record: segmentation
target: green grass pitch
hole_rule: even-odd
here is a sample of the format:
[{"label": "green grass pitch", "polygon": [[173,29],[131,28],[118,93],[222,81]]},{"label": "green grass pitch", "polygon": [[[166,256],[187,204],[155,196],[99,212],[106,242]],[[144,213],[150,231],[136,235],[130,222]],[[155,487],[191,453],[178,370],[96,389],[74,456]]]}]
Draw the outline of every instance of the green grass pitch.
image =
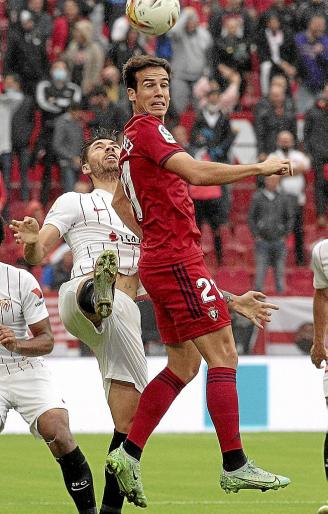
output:
[{"label": "green grass pitch", "polygon": [[[124,513],[144,512],[151,514],[315,514],[319,506],[328,500],[328,485],[325,479],[322,463],[322,450],[324,434],[312,433],[247,433],[242,436],[248,454],[261,466],[292,478],[292,484],[284,490],[263,493],[248,491],[227,495],[218,487],[220,457],[214,434],[168,435],[154,435],[149,442],[142,461],[143,479],[150,506],[146,511],[127,504],[123,509]],[[60,471],[44,444],[29,436],[1,435],[0,440],[0,514],[77,514],[67,494],[62,481]],[[98,502],[100,502],[103,483],[103,463],[109,437],[102,435],[78,435],[77,440],[88,459],[93,472]]]}]

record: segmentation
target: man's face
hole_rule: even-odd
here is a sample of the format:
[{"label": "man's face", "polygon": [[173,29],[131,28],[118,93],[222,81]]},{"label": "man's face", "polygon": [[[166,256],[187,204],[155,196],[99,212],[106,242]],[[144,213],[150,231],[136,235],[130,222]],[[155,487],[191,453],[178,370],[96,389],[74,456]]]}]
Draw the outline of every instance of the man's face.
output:
[{"label": "man's face", "polygon": [[159,118],[163,119],[168,109],[170,100],[169,85],[169,78],[167,73],[164,68],[158,67],[150,67],[137,72],[136,75],[137,85],[136,90],[129,88],[128,91],[129,100],[133,102],[135,114],[148,113]]},{"label": "man's face", "polygon": [[112,181],[117,179],[119,171],[118,164],[120,153],[120,147],[117,142],[109,139],[99,139],[90,145],[88,152],[88,163],[83,165],[83,172],[94,178]]},{"label": "man's face", "polygon": [[280,148],[285,149],[289,149],[293,148],[294,144],[294,139],[293,135],[289,132],[287,131],[283,131],[278,134],[277,141],[277,146]]}]

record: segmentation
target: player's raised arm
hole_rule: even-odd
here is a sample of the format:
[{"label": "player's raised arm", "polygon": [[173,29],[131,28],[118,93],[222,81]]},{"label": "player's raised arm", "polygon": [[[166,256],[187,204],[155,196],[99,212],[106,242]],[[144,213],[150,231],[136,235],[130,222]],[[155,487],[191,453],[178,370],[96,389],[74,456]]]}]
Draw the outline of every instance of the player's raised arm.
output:
[{"label": "player's raised arm", "polygon": [[269,176],[274,174],[283,175],[292,174],[292,169],[290,161],[286,159],[282,160],[272,156],[263,162],[246,165],[233,165],[204,161],[198,161],[194,159],[188,154],[184,152],[178,152],[168,158],[164,165],[166,169],[178,175],[189,183],[195,185],[212,185],[227,184],[235,182],[251,176]]},{"label": "player's raised arm", "polygon": [[40,263],[60,237],[59,231],[55,226],[48,224],[39,229],[39,224],[35,218],[27,217],[20,221],[13,220],[9,226],[14,233],[14,237],[17,244],[24,244],[24,257],[28,263],[35,265]]},{"label": "player's raised arm", "polygon": [[126,195],[121,183],[118,181],[116,188],[113,198],[112,202],[112,206],[115,211],[124,224],[138,237],[142,240],[142,231],[135,219],[130,201]]}]

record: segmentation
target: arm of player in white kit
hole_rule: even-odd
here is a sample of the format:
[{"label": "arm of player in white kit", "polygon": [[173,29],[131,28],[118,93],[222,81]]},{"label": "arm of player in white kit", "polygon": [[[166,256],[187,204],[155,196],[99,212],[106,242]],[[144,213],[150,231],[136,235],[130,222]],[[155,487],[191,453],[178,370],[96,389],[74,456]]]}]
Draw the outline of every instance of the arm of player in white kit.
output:
[{"label": "arm of player in white kit", "polygon": [[133,209],[129,199],[126,195],[121,183],[118,182],[113,198],[112,202],[112,206],[115,211],[123,223],[137,236],[142,240],[142,231],[136,220],[134,216]]},{"label": "arm of player in white kit", "polygon": [[14,233],[14,237],[17,244],[24,244],[24,257],[27,262],[33,265],[39,264],[48,253],[60,237],[59,230],[54,226],[49,224],[44,226],[39,231],[39,224],[35,218],[25,217],[22,221],[12,220],[12,222],[9,226]]},{"label": "arm of player in white kit", "polygon": [[4,346],[7,350],[24,356],[35,357],[49,354],[53,350],[54,340],[50,325],[49,319],[48,317],[38,322],[30,325],[29,328],[31,330],[33,337],[29,339],[16,339],[15,335],[12,329],[4,325],[0,325],[0,344]]}]

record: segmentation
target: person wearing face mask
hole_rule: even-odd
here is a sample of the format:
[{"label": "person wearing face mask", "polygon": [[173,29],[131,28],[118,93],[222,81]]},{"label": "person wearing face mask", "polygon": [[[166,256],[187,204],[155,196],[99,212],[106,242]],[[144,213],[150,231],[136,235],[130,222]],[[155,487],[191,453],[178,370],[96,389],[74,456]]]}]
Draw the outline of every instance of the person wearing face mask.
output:
[{"label": "person wearing face mask", "polygon": [[42,114],[42,129],[39,140],[38,149],[38,157],[44,159],[44,170],[42,182],[41,197],[41,201],[45,206],[49,199],[49,195],[51,187],[51,168],[55,161],[55,157],[52,144],[55,120],[62,114],[68,110],[72,103],[80,103],[81,99],[81,88],[76,84],[70,81],[67,65],[64,61],[58,60],[52,64],[50,72],[50,79],[42,81],[38,83],[36,91],[36,102]]},{"label": "person wearing face mask", "polygon": [[282,131],[277,134],[276,149],[271,155],[280,158],[287,158],[292,162],[294,175],[289,177],[283,177],[280,182],[280,191],[288,195],[290,199],[291,207],[294,212],[294,224],[293,231],[295,239],[295,260],[297,265],[301,266],[305,264],[304,251],[303,216],[303,212],[306,199],[305,192],[305,188],[306,184],[304,174],[310,170],[311,165],[309,157],[299,150],[295,149],[295,142],[293,134],[288,131]]}]

